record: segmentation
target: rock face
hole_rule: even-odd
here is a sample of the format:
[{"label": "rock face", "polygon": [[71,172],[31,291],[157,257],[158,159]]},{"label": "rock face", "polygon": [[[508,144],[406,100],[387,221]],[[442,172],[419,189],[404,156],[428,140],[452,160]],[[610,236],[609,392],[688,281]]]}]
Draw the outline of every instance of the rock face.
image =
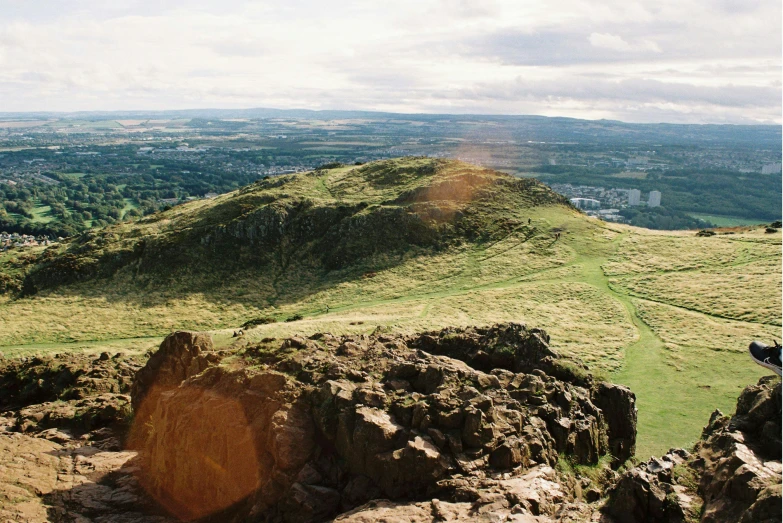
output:
[{"label": "rock face", "polygon": [[660,522],[699,521],[711,523],[749,522],[772,522],[781,520],[781,409],[781,382],[763,377],[757,385],[747,387],[739,397],[735,415],[730,418],[715,410],[700,440],[691,453],[680,449],[671,451],[661,459],[654,458],[623,475],[611,492],[606,511],[620,522],[647,521]]},{"label": "rock face", "polygon": [[[558,355],[548,348],[544,332],[509,323],[486,329],[451,330],[414,337],[317,335],[309,339],[294,336],[276,347],[260,346],[246,349],[240,366],[215,365],[175,386],[172,376],[183,376],[198,354],[191,353],[192,339],[167,338],[159,354],[150,358],[149,369],[177,367],[177,372],[159,372],[169,389],[158,394],[145,412],[145,425],[151,427],[139,449],[143,485],[172,513],[188,521],[220,513],[228,521],[247,517],[287,521],[322,521],[378,498],[401,500],[438,498],[533,516],[553,515],[575,499],[573,488],[558,483],[553,468],[561,454],[580,464],[594,464],[610,450],[610,432],[617,441],[627,420],[635,420],[634,395],[610,385],[595,386],[583,376],[575,383],[555,378],[543,370],[557,368]],[[599,397],[613,406],[613,428],[593,401]],[[139,373],[145,385],[134,386],[134,394],[156,385],[146,368]],[[191,363],[181,364],[183,352],[191,355]],[[483,363],[482,350],[493,363]]]},{"label": "rock face", "polygon": [[716,411],[704,431],[702,440],[696,447],[695,451],[698,457],[693,464],[694,468],[702,473],[698,489],[704,500],[703,522],[729,521],[756,522],[781,520],[781,397],[781,381],[764,378],[756,385],[747,387],[739,397],[735,415],[730,418]]},{"label": "rock face", "polygon": [[[608,439],[610,451],[616,463],[623,463],[635,454],[636,448],[636,436],[637,412],[635,405],[635,395],[626,387],[604,382],[600,382],[595,386],[593,396],[595,404],[603,412],[608,428]],[[629,405],[634,407],[629,409]]]}]

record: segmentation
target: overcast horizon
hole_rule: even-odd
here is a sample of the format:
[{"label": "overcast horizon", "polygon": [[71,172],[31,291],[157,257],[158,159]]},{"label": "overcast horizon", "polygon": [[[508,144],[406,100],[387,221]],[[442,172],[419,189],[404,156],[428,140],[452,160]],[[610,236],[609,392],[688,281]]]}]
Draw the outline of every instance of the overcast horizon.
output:
[{"label": "overcast horizon", "polygon": [[298,110],[333,110],[428,114],[531,115],[617,120],[632,123],[686,123],[781,124],[781,6],[779,1],[747,1],[641,2],[563,0],[556,10],[543,3],[504,1],[400,1],[390,5],[355,6],[350,2],[293,1],[281,6],[271,2],[195,0],[182,7],[182,2],[135,0],[116,7],[93,0],[74,0],[66,5],[50,0],[27,3],[0,0],[0,112],[140,111],[267,108]]}]

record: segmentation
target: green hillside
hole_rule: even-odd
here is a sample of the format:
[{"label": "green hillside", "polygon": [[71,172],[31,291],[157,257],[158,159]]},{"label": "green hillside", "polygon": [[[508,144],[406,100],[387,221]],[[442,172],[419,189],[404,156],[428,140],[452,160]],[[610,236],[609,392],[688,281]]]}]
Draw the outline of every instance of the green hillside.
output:
[{"label": "green hillside", "polygon": [[[223,346],[294,334],[388,331],[411,332],[434,328],[519,321],[548,330],[555,350],[582,358],[598,373],[632,387],[639,397],[641,457],[696,440],[703,422],[716,407],[730,411],[741,388],[765,373],[744,355],[750,339],[780,337],[781,235],[749,228],[709,237],[696,237],[694,232],[660,232],[609,224],[585,217],[540,183],[453,161],[407,158],[268,179],[211,200],[200,200],[136,221],[89,232],[53,249],[0,254],[1,283],[9,290],[0,300],[0,345],[7,356],[62,350],[145,350],[173,329],[213,330]],[[260,323],[235,342],[232,331],[250,320]]]}]

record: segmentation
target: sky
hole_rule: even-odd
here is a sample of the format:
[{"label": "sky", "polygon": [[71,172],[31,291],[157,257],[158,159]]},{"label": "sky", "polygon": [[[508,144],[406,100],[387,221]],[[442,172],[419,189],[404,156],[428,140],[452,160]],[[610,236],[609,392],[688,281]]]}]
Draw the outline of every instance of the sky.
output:
[{"label": "sky", "polygon": [[396,0],[388,2],[311,0],[261,1],[219,0],[0,0],[0,112],[217,108],[333,109],[425,113],[526,114],[639,122],[708,123],[781,123],[781,0],[551,0]]}]

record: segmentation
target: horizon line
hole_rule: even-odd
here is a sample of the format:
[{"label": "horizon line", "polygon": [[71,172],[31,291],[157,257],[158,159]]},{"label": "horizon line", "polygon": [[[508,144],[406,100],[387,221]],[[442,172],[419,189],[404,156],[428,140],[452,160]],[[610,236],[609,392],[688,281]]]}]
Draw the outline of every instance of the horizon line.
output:
[{"label": "horizon line", "polygon": [[415,113],[382,111],[362,109],[319,109],[293,108],[283,109],[271,107],[255,107],[233,108],[208,107],[204,108],[169,109],[136,109],[57,111],[47,110],[15,111],[0,111],[0,119],[31,117],[35,115],[42,116],[48,115],[66,117],[73,115],[93,115],[132,114],[208,112],[237,112],[260,111],[284,112],[329,113],[364,113],[370,115],[387,115],[417,117],[449,117],[520,118],[532,118],[568,120],[590,122],[597,122],[616,123],[626,125],[661,125],[684,126],[722,126],[745,127],[783,127],[783,122],[779,123],[690,123],[659,121],[643,122],[629,122],[621,120],[604,118],[594,119],[565,116],[552,116],[536,114],[480,113],[435,113],[419,112]]}]

